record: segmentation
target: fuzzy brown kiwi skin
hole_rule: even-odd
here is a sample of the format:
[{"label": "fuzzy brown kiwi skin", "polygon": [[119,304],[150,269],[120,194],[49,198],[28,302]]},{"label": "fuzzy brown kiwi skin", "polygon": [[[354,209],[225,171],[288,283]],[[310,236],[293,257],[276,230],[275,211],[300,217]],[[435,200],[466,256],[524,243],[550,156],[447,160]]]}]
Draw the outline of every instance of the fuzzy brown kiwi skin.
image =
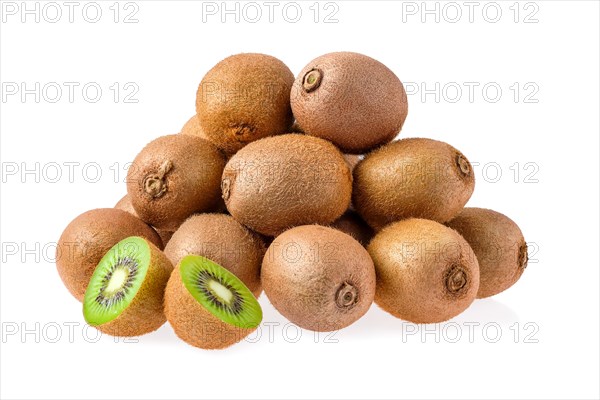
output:
[{"label": "fuzzy brown kiwi skin", "polygon": [[204,133],[200,127],[197,115],[193,115],[184,125],[179,133],[182,134],[196,136],[206,140],[210,140]]},{"label": "fuzzy brown kiwi skin", "polygon": [[240,279],[258,299],[262,291],[260,276],[260,268],[266,248],[264,241],[260,236],[245,227],[228,215],[220,214],[199,214],[191,217],[182,224],[174,234],[165,249],[165,254],[176,266],[183,257],[189,254],[201,255],[213,261],[228,270]]},{"label": "fuzzy brown kiwi skin", "polygon": [[412,218],[393,223],[381,230],[370,242],[368,250],[373,260],[377,275],[377,285],[375,301],[382,309],[399,318],[415,323],[437,323],[449,320],[463,311],[475,300],[479,286],[479,267],[475,255],[467,242],[455,231],[434,221]]},{"label": "fuzzy brown kiwi skin", "polygon": [[446,225],[461,234],[470,245],[478,259],[480,270],[480,284],[477,298],[483,298],[493,296],[509,288],[517,282],[526,268],[528,259],[526,242],[521,231],[516,223],[506,216],[493,210],[478,208],[466,208]]},{"label": "fuzzy brown kiwi skin", "polygon": [[390,141],[400,132],[408,112],[407,96],[402,83],[394,73],[382,63],[365,55],[349,52],[336,52],[323,55],[311,61],[299,74],[294,82],[291,97],[291,105],[295,118],[307,134],[330,140],[345,153],[361,154]]},{"label": "fuzzy brown kiwi skin", "polygon": [[195,300],[183,283],[178,265],[170,276],[165,292],[164,305],[165,315],[178,337],[190,345],[204,349],[222,349],[230,346],[242,340],[258,328],[242,328],[223,322]]},{"label": "fuzzy brown kiwi skin", "polygon": [[429,219],[442,223],[449,221],[459,213],[472,195],[475,183],[473,169],[465,156],[449,144],[431,139],[417,138],[409,138],[390,143],[367,155],[354,169],[353,199],[352,203],[355,209],[370,226],[377,230],[392,222],[407,218],[420,218]]},{"label": "fuzzy brown kiwi skin", "polygon": [[127,190],[134,208],[140,218],[160,230],[173,231],[187,218],[194,213],[214,211],[220,205],[220,179],[225,163],[223,155],[208,141],[189,135],[166,135],[152,141],[137,155],[128,171],[127,180]]},{"label": "fuzzy brown kiwi skin", "polygon": [[150,264],[144,280],[138,292],[127,308],[115,319],[107,323],[95,327],[104,333],[114,336],[120,336],[127,337],[138,336],[152,332],[161,327],[166,321],[163,304],[165,287],[173,270],[173,266],[166,256],[156,246],[148,242],[150,249]]},{"label": "fuzzy brown kiwi skin", "polygon": [[349,210],[329,226],[339,230],[351,236],[355,239],[362,245],[366,247],[374,235],[373,229],[363,221],[361,217],[353,210]]},{"label": "fuzzy brown kiwi skin", "polygon": [[245,53],[231,56],[218,63],[204,76],[198,88],[196,102],[196,107],[200,128],[208,138],[227,154],[233,154],[250,142],[264,137],[287,132],[294,122],[290,104],[290,93],[294,78],[293,74],[283,62],[272,56],[253,53]]},{"label": "fuzzy brown kiwi skin", "polygon": [[130,236],[139,236],[148,240],[158,247],[162,248],[161,239],[153,229],[141,220],[126,212],[118,209],[107,208],[90,210],[80,215],[70,222],[63,232],[57,244],[56,264],[60,277],[67,288],[76,299],[82,301],[88,284],[97,265],[101,259],[116,243]]},{"label": "fuzzy brown kiwi skin", "polygon": [[365,314],[372,304],[375,292],[375,272],[372,260],[367,252],[356,240],[342,232],[332,228],[316,225],[294,227],[278,236],[268,249],[263,262],[261,275],[265,292],[273,306],[290,321],[303,328],[315,331],[331,331],[341,329],[353,323]]},{"label": "fuzzy brown kiwi skin", "polygon": [[115,204],[114,208],[122,210],[127,212],[133,215],[138,218],[140,218],[139,217],[133,206],[131,202],[131,198],[126,194]]},{"label": "fuzzy brown kiwi skin", "polygon": [[299,125],[297,121],[295,121],[289,130],[289,133],[298,133],[303,134],[305,133],[301,126]]},{"label": "fuzzy brown kiwi skin", "polygon": [[361,160],[361,155],[353,154],[344,154],[344,157],[351,171],[355,170],[354,169],[358,164]]},{"label": "fuzzy brown kiwi skin", "polygon": [[222,179],[221,188],[229,213],[237,220],[254,231],[269,236],[276,236],[290,227],[314,223],[329,224],[342,215],[349,206],[352,186],[352,175],[341,153],[330,143],[322,139],[298,134],[287,134],[266,138],[249,144],[230,159],[225,168]]},{"label": "fuzzy brown kiwi skin", "polygon": [[[129,195],[125,195],[118,201],[114,208],[120,209],[129,213],[139,218],[139,217],[132,204]],[[161,239],[164,248],[165,247],[173,235],[174,231],[157,229],[153,227],[153,229],[157,232]]]}]

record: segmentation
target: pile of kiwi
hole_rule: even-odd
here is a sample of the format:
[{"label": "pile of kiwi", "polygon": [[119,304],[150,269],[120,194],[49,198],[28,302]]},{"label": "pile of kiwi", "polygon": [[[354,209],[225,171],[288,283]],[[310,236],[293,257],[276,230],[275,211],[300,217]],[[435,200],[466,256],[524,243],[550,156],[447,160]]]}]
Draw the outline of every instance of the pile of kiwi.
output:
[{"label": "pile of kiwi", "polygon": [[239,342],[259,327],[263,316],[258,297],[263,293],[280,313],[301,328],[317,331],[339,330],[359,320],[374,302],[393,316],[415,323],[437,323],[456,317],[476,299],[493,296],[513,286],[527,266],[527,245],[518,226],[505,215],[485,208],[465,208],[476,184],[472,166],[465,155],[447,143],[427,138],[396,139],[408,114],[407,96],[401,80],[383,63],[359,53],[339,52],[320,56],[306,65],[296,78],[283,62],[269,55],[249,53],[227,57],[207,72],[197,88],[196,111],[177,134],[161,136],[148,143],[133,160],[127,178],[127,192],[115,206],[83,212],[66,227],[57,245],[57,269],[66,287],[82,304],[86,323],[111,336],[137,336],[154,331],[168,321],[177,336],[189,344],[203,349],[221,349]]}]

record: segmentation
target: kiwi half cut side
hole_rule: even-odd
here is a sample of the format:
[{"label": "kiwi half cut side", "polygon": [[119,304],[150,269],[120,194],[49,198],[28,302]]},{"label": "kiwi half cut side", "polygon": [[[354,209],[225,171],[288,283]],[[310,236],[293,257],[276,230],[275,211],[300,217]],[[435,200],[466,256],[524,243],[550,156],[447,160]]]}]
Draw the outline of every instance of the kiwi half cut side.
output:
[{"label": "kiwi half cut side", "polygon": [[116,336],[136,336],[151,332],[159,328],[166,320],[162,308],[164,291],[172,269],[172,264],[158,248],[146,240],[140,237],[129,237],[119,242],[108,251],[100,261],[93,274],[84,296],[83,303],[83,311],[86,322],[105,333]]},{"label": "kiwi half cut side", "polygon": [[258,302],[252,293],[240,279],[218,264],[204,257],[196,255],[189,255],[182,258],[169,280],[165,294],[165,313],[177,336],[189,344],[204,349],[222,349],[240,341],[255,330],[262,320],[262,310]]}]

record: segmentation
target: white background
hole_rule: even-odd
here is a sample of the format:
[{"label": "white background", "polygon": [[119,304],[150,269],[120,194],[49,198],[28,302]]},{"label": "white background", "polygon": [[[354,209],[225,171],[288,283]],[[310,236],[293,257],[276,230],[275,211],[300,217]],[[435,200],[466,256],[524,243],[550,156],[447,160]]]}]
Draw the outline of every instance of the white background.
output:
[{"label": "white background", "polygon": [[[16,15],[5,0],[0,31],[2,98],[0,119],[2,171],[1,214],[2,267],[0,292],[2,329],[0,394],[4,398],[282,398],[287,397],[404,398],[599,398],[598,152],[599,142],[599,4],[594,1],[557,1],[476,3],[470,22],[469,6],[463,3],[437,3],[439,14],[424,15],[422,2],[333,2],[315,18],[313,2],[297,2],[303,15],[293,24],[294,9],[279,2],[270,23],[268,6],[259,1],[263,19],[252,24],[256,11],[239,3],[239,23],[232,14],[221,21],[222,2],[204,4],[204,10],[218,10],[216,15],[203,14],[203,2],[135,1],[132,6],[121,3],[116,24],[113,2],[98,2],[103,14],[97,23],[87,22],[81,14],[86,2],[78,3],[70,23],[67,5],[57,2],[63,19],[53,24],[57,9],[39,4],[40,20],[29,14],[23,23],[20,1]],[[195,90],[204,73],[222,58],[240,52],[264,52],[282,59],[296,75],[306,63],[322,53],[344,50],[362,52],[384,62],[407,84],[410,112],[400,137],[424,136],[446,141],[464,152],[476,166],[476,190],[469,204],[502,211],[516,221],[533,247],[529,267],[514,288],[491,299],[475,302],[470,309],[447,324],[419,328],[392,317],[374,306],[359,322],[329,338],[289,326],[262,295],[265,323],[260,336],[223,351],[202,351],[179,341],[168,325],[131,343],[105,336],[97,340],[95,330],[85,328],[80,305],[62,285],[54,264],[54,244],[69,221],[88,209],[112,206],[125,192],[125,166],[150,139],[177,131],[194,112]],[[100,85],[103,95],[93,104],[94,90],[82,96],[83,85]],[[32,93],[21,98],[21,82],[31,89],[40,84],[39,102]],[[77,82],[72,103],[65,82]],[[123,19],[134,10],[137,23],[124,23]],[[63,87],[62,97],[54,103],[56,85]],[[86,18],[95,19],[94,7],[88,5]],[[124,100],[137,87],[134,104]],[[334,21],[323,22],[335,10]],[[115,85],[121,88],[115,104]],[[458,9],[463,17],[453,23]],[[434,91],[423,97],[423,87]],[[456,87],[463,89],[458,101]]]}]

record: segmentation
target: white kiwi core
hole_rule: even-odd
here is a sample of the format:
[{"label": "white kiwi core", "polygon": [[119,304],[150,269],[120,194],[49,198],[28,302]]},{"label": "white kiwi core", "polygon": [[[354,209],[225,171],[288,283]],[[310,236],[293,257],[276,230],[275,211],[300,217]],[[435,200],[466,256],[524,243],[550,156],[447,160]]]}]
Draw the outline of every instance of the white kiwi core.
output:
[{"label": "white kiwi core", "polygon": [[207,283],[209,288],[219,299],[228,304],[230,304],[234,297],[233,293],[226,287],[220,283],[215,280],[211,280]]}]

